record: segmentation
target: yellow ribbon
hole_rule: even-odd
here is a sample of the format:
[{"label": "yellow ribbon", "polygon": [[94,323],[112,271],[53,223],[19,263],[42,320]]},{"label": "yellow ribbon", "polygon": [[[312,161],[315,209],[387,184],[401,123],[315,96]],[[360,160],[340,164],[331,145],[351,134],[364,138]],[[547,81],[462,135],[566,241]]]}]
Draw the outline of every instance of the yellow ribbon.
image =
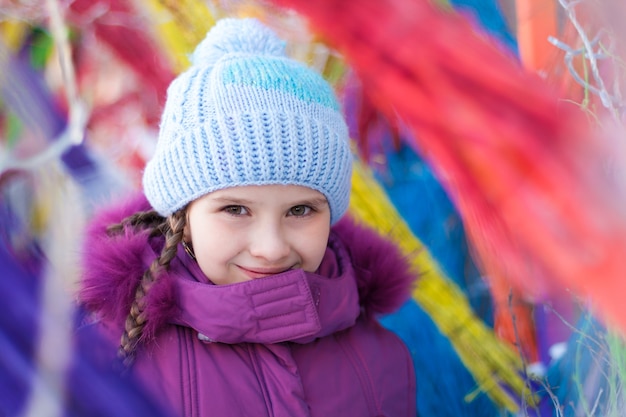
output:
[{"label": "yellow ribbon", "polygon": [[350,204],[350,212],[355,218],[393,241],[410,260],[417,277],[412,297],[435,322],[442,334],[448,337],[461,360],[477,382],[477,390],[466,395],[465,400],[470,401],[482,390],[498,405],[514,412],[519,411],[519,405],[512,396],[511,392],[524,399],[527,403],[534,404],[534,400],[522,376],[523,363],[519,355],[476,316],[462,290],[452,281],[444,275],[425,247],[410,230],[368,168],[357,160],[352,179],[352,190]]},{"label": "yellow ribbon", "polygon": [[206,2],[199,0],[147,0],[141,4],[150,19],[154,23],[156,36],[163,47],[164,52],[168,55],[177,73],[181,72],[189,66],[188,54],[192,52],[196,46],[203,38],[211,27],[215,24],[216,19],[208,8]]}]

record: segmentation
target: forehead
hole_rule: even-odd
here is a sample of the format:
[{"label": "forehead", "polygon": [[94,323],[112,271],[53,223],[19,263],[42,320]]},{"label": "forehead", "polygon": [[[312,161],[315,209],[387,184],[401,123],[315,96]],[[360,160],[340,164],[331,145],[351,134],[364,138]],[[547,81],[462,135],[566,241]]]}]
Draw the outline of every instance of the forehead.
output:
[{"label": "forehead", "polygon": [[203,197],[209,201],[233,201],[255,203],[269,202],[294,203],[304,202],[327,203],[325,196],[318,191],[308,187],[296,185],[252,185],[248,186],[240,186],[223,189],[212,192]]}]

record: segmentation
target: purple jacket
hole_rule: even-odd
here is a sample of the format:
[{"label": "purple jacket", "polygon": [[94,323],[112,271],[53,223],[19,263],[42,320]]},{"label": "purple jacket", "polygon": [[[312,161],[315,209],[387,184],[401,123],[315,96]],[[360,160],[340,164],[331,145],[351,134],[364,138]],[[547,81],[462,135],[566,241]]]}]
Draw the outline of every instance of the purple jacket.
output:
[{"label": "purple jacket", "polygon": [[[155,396],[179,415],[192,417],[217,416],[289,417],[306,416],[416,416],[415,379],[410,353],[398,337],[379,325],[375,315],[392,312],[406,300],[414,277],[395,247],[372,232],[344,219],[332,228],[327,253],[317,274],[296,270],[243,283],[216,286],[209,283],[197,264],[180,248],[168,273],[154,284],[146,298],[147,323],[144,329],[143,344],[132,370]],[[145,233],[112,237],[106,236],[105,227],[140,209],[150,208],[143,197],[98,215],[87,231],[84,278],[81,284],[80,301],[98,320],[97,325],[118,342],[138,282],[145,268],[159,253],[163,243],[161,238],[148,239]]]}]

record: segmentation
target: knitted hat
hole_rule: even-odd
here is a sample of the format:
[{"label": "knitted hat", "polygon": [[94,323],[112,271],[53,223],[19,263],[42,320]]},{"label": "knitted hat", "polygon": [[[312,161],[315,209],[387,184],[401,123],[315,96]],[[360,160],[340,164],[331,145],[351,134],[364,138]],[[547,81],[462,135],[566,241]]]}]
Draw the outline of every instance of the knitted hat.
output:
[{"label": "knitted hat", "polygon": [[192,66],[173,81],[168,90],[155,154],[147,164],[143,178],[144,192],[153,208],[163,216],[167,216],[199,197],[216,190],[237,186],[278,184],[306,186],[322,193],[329,202],[332,223],[336,222],[348,209],[352,161],[347,127],[332,89],[320,75],[285,55],[284,44],[275,33],[255,19],[222,19],[212,28],[191,56]]}]

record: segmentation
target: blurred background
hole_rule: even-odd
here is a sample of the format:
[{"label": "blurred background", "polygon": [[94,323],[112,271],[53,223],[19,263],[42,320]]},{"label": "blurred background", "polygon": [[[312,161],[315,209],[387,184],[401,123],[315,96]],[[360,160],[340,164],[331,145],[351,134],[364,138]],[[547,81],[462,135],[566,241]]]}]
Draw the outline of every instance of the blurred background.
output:
[{"label": "blurred background", "polygon": [[187,57],[216,21],[225,17],[257,17],[287,41],[287,54],[318,70],[335,88],[348,120],[356,163],[349,214],[396,242],[415,267],[416,285],[410,300],[396,313],[380,319],[407,343],[415,361],[419,416],[622,416],[624,405],[626,308],[621,300],[626,289],[625,144],[624,56],[626,5],[620,0],[363,0],[357,1],[243,0],[0,0],[0,416],[80,416],[161,415],[138,385],[98,366],[99,336],[76,341],[71,328],[80,313],[72,302],[79,278],[82,231],[95,210],[140,189],[142,168],[154,149],[167,86],[189,63]]}]

